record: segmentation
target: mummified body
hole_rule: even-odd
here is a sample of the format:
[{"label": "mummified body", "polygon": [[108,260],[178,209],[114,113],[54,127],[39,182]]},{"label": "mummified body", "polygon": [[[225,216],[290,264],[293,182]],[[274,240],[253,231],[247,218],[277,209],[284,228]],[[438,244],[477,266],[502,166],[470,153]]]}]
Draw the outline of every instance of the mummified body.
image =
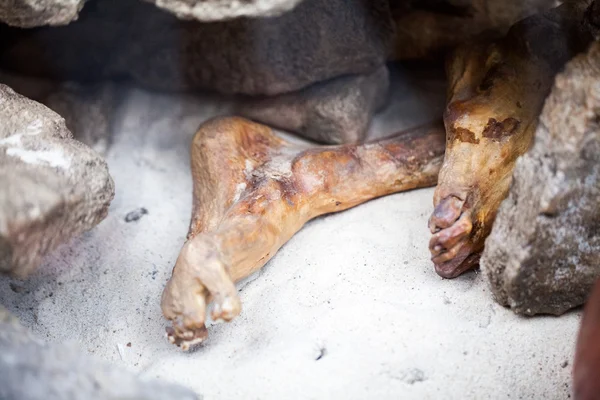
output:
[{"label": "mummified body", "polygon": [[162,307],[164,315],[174,323],[169,332],[170,340],[185,348],[204,339],[207,333],[204,327],[207,304],[212,301],[212,319],[230,320],[240,313],[241,307],[234,283],[262,267],[308,220],[323,214],[344,210],[379,196],[410,189],[435,185],[444,150],[444,131],[441,123],[417,129],[390,139],[368,144],[308,148],[290,144],[275,136],[270,128],[239,118],[226,118],[205,123],[195,136],[192,147],[192,171],[194,182],[194,205],[188,240],[181,251],[171,278],[163,294]]},{"label": "mummified body", "polygon": [[[192,151],[192,164],[194,183],[194,210],[189,234],[163,295],[163,314],[174,323],[169,332],[170,340],[185,348],[206,338],[205,319],[208,302],[213,302],[212,319],[232,320],[241,310],[234,283],[263,266],[285,242],[309,220],[319,215],[343,210],[378,196],[435,184],[444,144],[442,128],[433,126],[375,144],[312,148],[293,146],[277,138],[267,127],[234,118],[208,122],[196,135]],[[430,247],[437,273],[445,277],[455,277],[476,264],[500,203],[506,197],[516,159],[531,146],[538,117],[555,75],[569,59],[591,41],[591,36],[582,29],[583,7],[564,6],[517,23],[502,40],[475,43],[458,49],[448,61],[449,101],[445,115],[446,153],[434,199],[435,209],[430,220],[431,238]]]}]

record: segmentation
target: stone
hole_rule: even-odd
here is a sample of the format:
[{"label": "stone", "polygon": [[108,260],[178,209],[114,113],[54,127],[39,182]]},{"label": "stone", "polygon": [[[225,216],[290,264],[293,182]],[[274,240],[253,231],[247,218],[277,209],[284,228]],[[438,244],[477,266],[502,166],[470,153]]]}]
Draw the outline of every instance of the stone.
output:
[{"label": "stone", "polygon": [[231,19],[241,17],[270,17],[277,16],[289,11],[303,0],[247,0],[243,1],[227,0],[146,0],[155,4],[159,7],[171,12],[181,19],[194,19],[205,22],[210,21],[217,21]]},{"label": "stone", "polygon": [[189,390],[179,386],[141,378],[134,374],[117,367],[100,362],[85,354],[74,345],[64,344],[47,344],[36,337],[20,324],[18,320],[0,306],[0,398],[4,400],[58,400],[67,399],[112,400],[128,399],[135,400],[165,400],[169,399],[196,400],[201,398]]},{"label": "stone", "polygon": [[128,77],[149,88],[170,91],[206,89],[228,94],[275,95],[296,91],[314,84],[344,75],[372,73],[385,63],[394,30],[387,0],[305,0],[291,11],[274,18],[240,18],[229,21],[209,23],[182,21],[150,4],[136,0],[105,0],[92,3],[84,8],[78,21],[67,26],[26,31],[0,27],[0,64],[7,69],[29,75],[60,80],[91,81]]},{"label": "stone", "polygon": [[80,83],[69,81],[63,82],[46,79],[7,73],[0,70],[0,81],[9,86],[17,92],[30,99],[43,104],[63,117],[69,130],[77,140],[91,147],[100,154],[104,155],[110,146],[111,140],[112,124],[114,113],[120,97],[120,90],[116,82],[108,81],[93,83]]},{"label": "stone", "polygon": [[384,106],[389,87],[389,74],[386,66],[382,66],[370,75],[355,75],[339,77],[325,82],[320,82],[296,92],[259,99],[246,99],[236,111],[237,115],[254,119],[270,126],[297,133],[307,138],[326,144],[356,143],[364,140],[373,115]]},{"label": "stone", "polygon": [[595,42],[587,53],[574,58],[557,78],[544,107],[536,133],[535,144],[531,150],[518,160],[508,198],[502,203],[491,233],[487,240],[481,262],[482,272],[488,281],[495,299],[501,304],[510,307],[518,314],[559,314],[584,303],[600,273],[600,160],[600,43]]},{"label": "stone", "polygon": [[25,28],[37,27],[47,25],[65,25],[76,19],[86,0],[0,0],[0,21],[4,22],[9,25]]},{"label": "stone", "polygon": [[104,160],[90,148],[73,139],[62,117],[44,106],[18,94],[6,85],[0,85],[0,184],[0,271],[24,278],[39,265],[45,255],[62,243],[98,224],[107,215],[109,206],[114,194],[114,184]]}]

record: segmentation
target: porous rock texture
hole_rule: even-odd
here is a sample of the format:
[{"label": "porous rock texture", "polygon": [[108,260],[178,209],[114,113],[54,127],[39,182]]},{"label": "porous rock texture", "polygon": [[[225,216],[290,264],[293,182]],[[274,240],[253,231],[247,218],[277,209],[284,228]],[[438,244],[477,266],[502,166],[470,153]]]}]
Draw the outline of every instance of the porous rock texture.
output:
[{"label": "porous rock texture", "polygon": [[230,21],[206,23],[183,21],[151,4],[137,0],[103,0],[86,5],[77,21],[65,27],[43,28],[27,31],[0,27],[0,63],[3,67],[29,75],[43,76],[61,80],[91,81],[119,77],[129,77],[151,88],[165,90],[185,90],[208,89],[226,93],[253,95],[272,95],[296,91],[312,84],[343,75],[371,73],[384,64],[394,31],[387,0],[306,0],[289,12],[274,18],[240,18]]},{"label": "porous rock texture", "polygon": [[4,22],[10,25],[26,28],[48,25],[65,25],[76,19],[86,0],[0,0],[0,21]]},{"label": "porous rock texture", "polygon": [[137,376],[114,366],[96,361],[82,352],[75,346],[66,344],[50,345],[43,342],[31,334],[19,321],[0,306],[0,398],[4,400],[58,400],[69,399],[104,400],[168,400],[173,399],[192,400],[200,398],[192,392],[179,386],[141,379]]},{"label": "porous rock texture", "polygon": [[62,243],[98,224],[107,214],[109,205],[114,195],[114,185],[105,161],[91,149],[72,138],[63,118],[44,106],[18,94],[7,86],[0,84],[0,198],[0,272],[9,273],[23,278],[39,265],[44,255]]},{"label": "porous rock texture", "polygon": [[584,302],[600,272],[600,43],[595,42],[588,53],[578,56],[567,65],[564,72],[557,76],[555,84],[542,113],[537,131],[534,147],[517,162],[509,197],[502,203],[491,234],[487,240],[481,263],[481,267],[498,302],[512,308],[516,313],[530,315],[541,313],[560,314]]},{"label": "porous rock texture", "polygon": [[270,17],[279,15],[290,10],[304,0],[246,0],[242,1],[232,0],[145,0],[151,2],[162,8],[171,12],[178,16],[179,18],[188,19],[194,18],[200,21],[217,21],[230,19],[240,17]]}]

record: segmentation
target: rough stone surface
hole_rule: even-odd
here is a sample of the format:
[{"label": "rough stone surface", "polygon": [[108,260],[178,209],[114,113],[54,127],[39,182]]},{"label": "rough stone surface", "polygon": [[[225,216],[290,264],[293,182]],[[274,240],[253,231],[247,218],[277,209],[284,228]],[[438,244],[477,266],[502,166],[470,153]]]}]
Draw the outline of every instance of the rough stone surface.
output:
[{"label": "rough stone surface", "polygon": [[290,10],[303,0],[248,0],[244,1],[228,0],[145,0],[151,2],[162,8],[171,12],[178,16],[179,18],[188,19],[194,18],[200,21],[217,21],[241,17],[270,17],[279,15]]},{"label": "rough stone surface", "polygon": [[5,27],[0,30],[0,63],[13,71],[65,80],[88,81],[127,76],[151,88],[165,90],[211,89],[221,92],[254,95],[273,95],[294,91],[341,75],[370,73],[385,63],[388,47],[391,42],[393,31],[387,0],[306,0],[291,11],[275,18],[241,18],[226,22],[202,23],[195,21],[182,21],[150,4],[136,0],[105,0],[85,6],[78,21],[66,27],[25,31]]},{"label": "rough stone surface", "polygon": [[19,321],[0,306],[0,398],[4,400],[56,400],[73,399],[106,400],[165,400],[176,399],[187,400],[200,399],[194,393],[179,386],[141,379],[134,374],[104,363],[99,362],[86,355],[73,345],[49,345],[36,338],[26,329],[20,325]]},{"label": "rough stone surface", "polygon": [[536,134],[535,147],[518,161],[509,197],[502,204],[481,261],[481,266],[497,301],[512,308],[516,313],[529,315],[541,313],[560,314],[583,303],[588,295],[596,278],[600,276],[600,156],[600,43],[596,42],[587,54],[577,56],[556,79],[555,85],[545,105]]},{"label": "rough stone surface", "polygon": [[60,244],[98,224],[107,214],[109,205],[114,195],[114,185],[106,164],[102,158],[92,150],[73,139],[65,124],[64,119],[44,106],[18,94],[7,86],[0,84],[0,185],[0,271],[25,276],[39,264],[43,256]]},{"label": "rough stone surface", "polygon": [[32,100],[42,103],[65,119],[66,126],[73,135],[75,139],[90,147],[103,156],[110,146],[114,115],[114,111],[119,101],[119,84],[109,81],[88,84],[73,82],[62,82],[46,79],[7,73],[0,70],[0,81],[7,85],[20,94]]},{"label": "rough stone surface", "polygon": [[26,28],[48,25],[64,25],[76,19],[86,0],[0,0],[0,21],[4,22],[10,25]]},{"label": "rough stone surface", "polygon": [[444,51],[449,49],[484,32],[494,35],[501,35],[516,22],[526,17],[550,8],[557,4],[557,0],[403,0],[390,0],[394,18],[397,27],[393,55],[393,59],[411,59],[443,55]]},{"label": "rough stone surface", "polygon": [[336,78],[326,82],[321,82],[300,91],[256,100],[246,99],[236,111],[238,115],[249,117],[271,126],[298,133],[307,138],[323,143],[334,144],[359,142],[364,139],[373,116],[385,103],[389,85],[389,79],[387,67],[383,66],[372,74],[347,76]]}]

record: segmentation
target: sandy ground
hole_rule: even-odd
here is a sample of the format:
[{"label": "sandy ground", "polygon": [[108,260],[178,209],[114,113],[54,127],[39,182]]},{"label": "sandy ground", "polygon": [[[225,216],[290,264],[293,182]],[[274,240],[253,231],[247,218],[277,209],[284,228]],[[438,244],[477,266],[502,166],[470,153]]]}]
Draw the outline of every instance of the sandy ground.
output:
[{"label": "sandy ground", "polygon": [[[382,198],[340,214],[327,216],[311,222],[289,242],[261,272],[240,286],[244,312],[232,323],[212,326],[207,344],[193,353],[183,353],[166,341],[159,303],[161,293],[186,234],[191,208],[191,188],[188,146],[197,126],[209,116],[229,113],[231,104],[223,100],[159,94],[132,88],[127,89],[115,123],[113,145],[106,156],[118,190],[108,218],[94,230],[66,245],[50,257],[37,274],[25,282],[0,277],[1,302],[37,334],[49,341],[76,341],[86,351],[150,377],[157,377],[191,387],[207,399],[565,399],[569,397],[571,364],[580,311],[560,317],[520,318],[493,302],[483,277],[473,272],[451,281],[437,277],[428,258],[426,221],[431,210],[432,188]],[[392,131],[439,115],[444,96],[444,82],[430,76],[410,77],[401,71],[396,73],[394,102],[373,123],[372,134],[388,135]],[[125,223],[125,215],[143,206],[149,212],[137,221]]]}]

